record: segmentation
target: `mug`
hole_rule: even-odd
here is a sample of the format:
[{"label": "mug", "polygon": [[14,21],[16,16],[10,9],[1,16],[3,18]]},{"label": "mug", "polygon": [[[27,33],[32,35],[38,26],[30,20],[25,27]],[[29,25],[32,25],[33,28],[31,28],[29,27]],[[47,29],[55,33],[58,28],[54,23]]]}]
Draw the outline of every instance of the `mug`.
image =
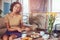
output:
[{"label": "mug", "polygon": [[26,37],[28,35],[26,34],[22,34],[22,38]]},{"label": "mug", "polygon": [[40,31],[40,35],[42,36],[46,33],[44,31]]},{"label": "mug", "polygon": [[48,40],[49,36],[48,34],[45,34],[41,37],[45,40]]}]

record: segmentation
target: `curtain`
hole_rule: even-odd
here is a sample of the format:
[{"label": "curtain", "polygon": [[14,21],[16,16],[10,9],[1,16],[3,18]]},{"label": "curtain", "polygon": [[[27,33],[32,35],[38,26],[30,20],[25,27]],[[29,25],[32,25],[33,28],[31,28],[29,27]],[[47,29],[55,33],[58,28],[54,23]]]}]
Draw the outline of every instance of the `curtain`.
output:
[{"label": "curtain", "polygon": [[49,1],[45,0],[30,0],[30,11],[33,12],[47,12],[47,5],[48,7],[47,2]]}]

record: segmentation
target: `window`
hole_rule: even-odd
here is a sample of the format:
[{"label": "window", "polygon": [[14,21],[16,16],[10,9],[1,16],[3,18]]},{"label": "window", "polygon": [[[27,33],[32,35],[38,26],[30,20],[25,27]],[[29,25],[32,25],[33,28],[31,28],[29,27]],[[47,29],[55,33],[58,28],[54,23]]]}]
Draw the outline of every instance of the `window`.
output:
[{"label": "window", "polygon": [[60,12],[60,0],[52,0],[52,12]]}]

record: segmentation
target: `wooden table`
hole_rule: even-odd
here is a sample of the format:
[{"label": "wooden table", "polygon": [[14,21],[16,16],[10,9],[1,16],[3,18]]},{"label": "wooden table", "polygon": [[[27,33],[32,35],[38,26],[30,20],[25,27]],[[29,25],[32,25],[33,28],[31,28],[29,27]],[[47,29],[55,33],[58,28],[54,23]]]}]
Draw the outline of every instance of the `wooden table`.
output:
[{"label": "wooden table", "polygon": [[[47,40],[60,40],[60,37],[57,38],[53,37],[54,38],[50,38]],[[33,37],[32,40],[45,40],[41,37],[37,38],[34,39]],[[31,32],[34,32],[32,31],[27,33],[29,36]],[[39,30],[42,31],[46,31],[44,30]],[[38,30],[37,32],[39,32]]]},{"label": "wooden table", "polygon": [[[49,40],[60,40],[60,36],[56,38],[54,36],[48,39]],[[41,37],[35,39],[34,38],[31,40],[45,40]]]}]

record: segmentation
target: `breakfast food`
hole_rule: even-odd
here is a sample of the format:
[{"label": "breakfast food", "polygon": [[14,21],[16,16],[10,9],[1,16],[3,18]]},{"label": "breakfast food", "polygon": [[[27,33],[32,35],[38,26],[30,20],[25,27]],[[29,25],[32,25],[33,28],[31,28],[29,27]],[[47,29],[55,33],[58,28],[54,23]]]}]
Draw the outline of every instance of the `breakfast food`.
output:
[{"label": "breakfast food", "polygon": [[26,38],[22,38],[22,40],[32,40],[32,38],[28,37],[24,37]]},{"label": "breakfast food", "polygon": [[38,38],[40,36],[39,33],[34,33],[30,36],[33,38]]}]

